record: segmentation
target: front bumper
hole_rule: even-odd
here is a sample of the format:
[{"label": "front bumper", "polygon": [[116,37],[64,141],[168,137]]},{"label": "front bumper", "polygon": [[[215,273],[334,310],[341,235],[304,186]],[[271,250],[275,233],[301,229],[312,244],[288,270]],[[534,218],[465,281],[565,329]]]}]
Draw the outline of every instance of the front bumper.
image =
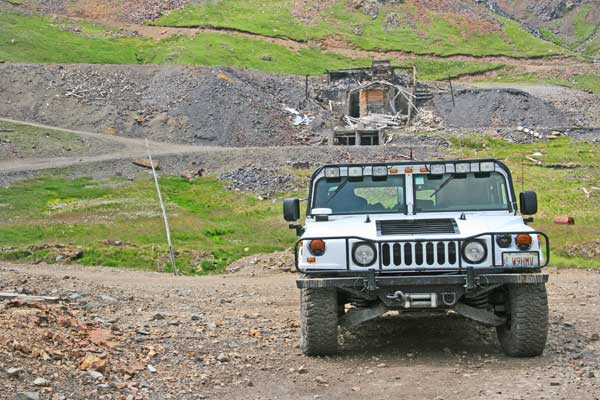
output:
[{"label": "front bumper", "polygon": [[466,273],[451,275],[417,275],[395,276],[377,276],[373,274],[368,274],[364,276],[338,277],[306,277],[296,280],[297,288],[343,288],[373,291],[385,288],[431,286],[450,287],[454,286],[464,287],[467,292],[482,287],[507,284],[540,284],[548,282],[549,274],[541,273],[477,273],[470,268]]}]

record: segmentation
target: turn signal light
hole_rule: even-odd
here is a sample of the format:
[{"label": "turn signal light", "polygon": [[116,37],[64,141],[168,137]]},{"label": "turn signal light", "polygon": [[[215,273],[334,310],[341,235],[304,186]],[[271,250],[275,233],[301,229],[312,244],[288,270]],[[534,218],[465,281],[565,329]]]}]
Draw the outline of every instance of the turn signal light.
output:
[{"label": "turn signal light", "polygon": [[325,242],[322,240],[318,239],[316,240],[312,240],[309,244],[309,249],[311,254],[315,256],[320,256],[324,254],[325,252],[325,247],[326,249]]},{"label": "turn signal light", "polygon": [[519,249],[524,250],[528,250],[530,247],[532,243],[532,239],[531,235],[527,234],[520,234],[516,236],[516,238],[515,242],[519,248]]}]

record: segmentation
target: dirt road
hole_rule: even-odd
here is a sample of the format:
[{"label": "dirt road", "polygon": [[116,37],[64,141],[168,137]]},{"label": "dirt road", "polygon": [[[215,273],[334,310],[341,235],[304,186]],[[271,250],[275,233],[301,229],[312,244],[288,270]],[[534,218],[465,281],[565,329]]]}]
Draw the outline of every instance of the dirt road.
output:
[{"label": "dirt road", "polygon": [[[550,339],[543,357],[531,359],[511,359],[501,354],[493,331],[457,317],[422,319],[394,316],[386,316],[353,332],[344,332],[341,355],[331,358],[306,358],[299,351],[298,293],[294,286],[295,275],[277,270],[263,271],[262,265],[274,265],[272,258],[260,263],[250,259],[236,265],[246,267],[232,275],[205,277],[174,277],[162,274],[87,267],[34,265],[28,266],[0,265],[0,291],[18,290],[62,297],[61,303],[37,308],[22,304],[1,303],[0,316],[0,399],[14,399],[17,392],[26,391],[40,392],[42,399],[126,398],[155,399],[335,399],[339,398],[402,399],[599,399],[600,395],[599,341],[600,273],[577,270],[552,271],[549,287],[551,315]],[[99,356],[107,365],[95,373],[82,371],[79,364],[86,354]],[[9,368],[23,368],[21,372],[10,378],[5,371]],[[46,386],[34,386],[35,378],[47,379]],[[275,256],[282,265],[288,262],[287,256]]]}]

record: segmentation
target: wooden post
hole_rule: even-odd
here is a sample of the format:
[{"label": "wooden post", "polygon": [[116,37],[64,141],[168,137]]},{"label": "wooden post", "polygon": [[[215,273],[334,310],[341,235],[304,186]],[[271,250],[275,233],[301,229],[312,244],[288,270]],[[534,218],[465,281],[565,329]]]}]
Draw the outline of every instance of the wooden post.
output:
[{"label": "wooden post", "polygon": [[305,92],[306,100],[308,100],[309,96],[309,75],[306,75],[305,86]]},{"label": "wooden post", "polygon": [[450,86],[451,95],[452,97],[453,107],[455,107],[455,99],[453,89],[452,83],[450,77],[448,77],[448,81]]},{"label": "wooden post", "polygon": [[410,105],[410,101],[414,102],[414,106],[416,107],[416,97],[417,77],[417,70],[415,65],[413,65],[413,82],[412,93],[413,97],[412,98],[409,102],[408,109],[409,107],[408,114],[408,118],[407,123],[410,127],[411,124],[412,116],[412,108]]}]

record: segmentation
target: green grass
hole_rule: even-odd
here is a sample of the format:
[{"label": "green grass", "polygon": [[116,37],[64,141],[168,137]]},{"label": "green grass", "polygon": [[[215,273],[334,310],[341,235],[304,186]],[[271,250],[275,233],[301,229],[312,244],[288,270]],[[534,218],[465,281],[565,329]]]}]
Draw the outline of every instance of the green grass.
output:
[{"label": "green grass", "polygon": [[596,39],[589,44],[585,50],[586,55],[591,57],[600,56],[600,34]]},{"label": "green grass", "polygon": [[536,83],[543,84],[549,84],[568,87],[580,90],[591,92],[596,94],[600,94],[600,76],[596,75],[576,75],[570,80],[555,78],[545,78],[537,76],[535,73],[520,73],[516,67],[510,66],[500,66],[497,70],[496,76],[492,79],[487,78],[477,81],[479,82],[492,83],[527,83],[532,84]]},{"label": "green grass", "polygon": [[[0,60],[41,63],[97,63],[120,64],[178,64],[212,66],[233,66],[280,73],[318,75],[328,70],[369,65],[370,59],[351,58],[325,52],[316,47],[309,47],[296,51],[263,40],[225,34],[205,33],[190,37],[177,36],[158,41],[148,39],[114,37],[112,28],[90,23],[77,23],[82,30],[81,34],[67,30],[65,26],[73,26],[74,22],[3,12],[0,16]],[[406,65],[417,64],[421,79],[432,80],[478,73],[500,68],[500,64],[439,60],[406,59],[402,63]]]},{"label": "green grass", "polygon": [[220,66],[230,66],[257,69],[270,72],[315,75],[324,73],[328,69],[338,69],[350,66],[366,66],[370,62],[366,59],[355,59],[324,52],[316,47],[311,47],[297,51],[261,40],[223,34],[203,33],[192,38],[174,37],[161,41],[155,46],[143,52],[144,58],[148,63],[159,64],[178,64]]},{"label": "green grass", "polygon": [[417,58],[411,58],[404,60],[397,65],[409,67],[415,65],[418,71],[418,79],[429,80],[444,80],[448,78],[455,78],[467,75],[475,75],[504,68],[503,64],[494,63],[446,60],[440,60]]},{"label": "green grass", "polygon": [[3,11],[0,15],[0,60],[20,62],[51,63],[99,63],[122,64],[134,64],[142,62],[137,56],[138,49],[145,47],[150,42],[137,38],[91,38],[68,31],[59,27],[60,23],[48,18],[36,16],[28,16]]},{"label": "green grass", "polygon": [[582,6],[578,13],[575,17],[573,23],[574,21],[575,40],[576,38],[577,43],[582,43],[591,36],[597,27],[595,25],[587,22],[587,18],[591,10],[591,5],[587,4],[587,5]]},{"label": "green grass", "polygon": [[[45,177],[17,182],[8,188],[0,189],[0,259],[21,262],[54,262],[60,251],[53,246],[57,244],[82,248],[83,256],[75,262],[87,265],[101,265],[169,271],[163,224],[152,181],[147,176],[130,181],[122,178],[103,180]],[[550,236],[552,248],[552,265],[563,267],[599,267],[600,260],[568,255],[572,246],[594,242],[600,235],[600,192],[594,191],[589,199],[580,188],[600,187],[600,150],[597,145],[575,142],[565,137],[542,143],[517,145],[487,136],[473,135],[453,140],[452,157],[493,157],[506,161],[512,169],[516,192],[522,190],[521,165],[524,160],[524,188],[538,192],[540,207],[533,226]],[[226,265],[244,256],[287,249],[293,244],[294,236],[281,218],[280,202],[260,201],[253,196],[224,190],[222,182],[210,177],[200,178],[191,183],[178,177],[164,176],[160,181],[169,212],[178,265],[186,274],[222,272]],[[575,217],[576,226],[555,225],[552,220],[560,214]],[[524,157],[535,152],[541,152],[542,167],[530,164]],[[581,165],[574,169],[553,169],[542,166],[573,162]],[[107,240],[121,240],[123,245],[102,244]],[[308,171],[299,171],[298,179],[307,180]]]},{"label": "green grass", "polygon": [[585,90],[590,91],[596,94],[600,94],[600,76],[596,75],[581,75],[574,78],[572,82],[575,88],[579,88]]},{"label": "green grass", "polygon": [[540,33],[544,36],[545,39],[553,43],[558,46],[564,46],[564,44],[560,38],[553,33],[547,29],[543,28],[539,28]]},{"label": "green grass", "polygon": [[[77,262],[86,265],[99,265],[140,268],[145,269],[168,268],[165,233],[152,181],[146,178],[129,181],[120,178],[103,181],[87,179],[67,179],[46,177],[33,180],[20,181],[9,188],[0,189],[0,245],[5,250],[0,253],[0,258],[6,260],[54,262],[58,252],[55,248],[30,248],[34,245],[55,244],[82,247],[83,255]],[[190,183],[178,177],[161,177],[161,186],[169,212],[174,244],[178,252],[177,265],[186,273],[206,273],[222,271],[226,265],[246,255],[284,250],[293,243],[293,234],[281,220],[280,202],[258,201],[254,196],[224,190],[222,182],[206,177]],[[104,240],[123,241],[121,246],[102,244]]]},{"label": "green grass", "polygon": [[[271,37],[282,37],[299,41],[320,40],[330,37],[334,37],[362,49],[383,51],[398,50],[424,54],[450,55],[463,54],[482,56],[487,55],[505,55],[518,57],[545,56],[564,53],[562,49],[556,45],[534,37],[515,22],[504,18],[499,19],[500,32],[471,31],[468,18],[427,11],[428,22],[419,21],[418,12],[412,4],[386,5],[375,20],[360,11],[348,8],[345,2],[339,1],[327,8],[310,24],[292,16],[293,4],[291,0],[222,0],[208,2],[202,5],[193,5],[173,11],[152,24],[176,27],[211,27],[238,30]],[[394,13],[399,22],[396,27],[387,27],[385,19],[389,13]],[[363,33],[356,34],[357,29]]]},{"label": "green grass", "polygon": [[[461,139],[453,139],[454,151],[457,155],[468,157],[493,157],[507,162],[513,173],[516,191],[520,192],[522,182],[521,169],[524,165],[524,186],[526,190],[534,190],[538,193],[539,211],[533,226],[549,235],[552,247],[553,260],[551,264],[555,266],[600,266],[600,260],[586,260],[570,257],[565,253],[570,246],[595,241],[600,235],[600,192],[595,191],[588,200],[581,187],[600,187],[600,166],[598,162],[600,155],[600,149],[597,145],[575,142],[565,137],[548,142],[519,145],[485,136],[473,136]],[[574,226],[557,225],[553,223],[554,218],[560,215],[568,215],[574,217],[576,222]],[[568,162],[578,163],[581,167],[574,169],[559,169],[543,168],[544,165],[560,164]],[[536,158],[544,162],[541,166],[536,166],[524,158],[536,152],[540,152],[545,155]]]}]

